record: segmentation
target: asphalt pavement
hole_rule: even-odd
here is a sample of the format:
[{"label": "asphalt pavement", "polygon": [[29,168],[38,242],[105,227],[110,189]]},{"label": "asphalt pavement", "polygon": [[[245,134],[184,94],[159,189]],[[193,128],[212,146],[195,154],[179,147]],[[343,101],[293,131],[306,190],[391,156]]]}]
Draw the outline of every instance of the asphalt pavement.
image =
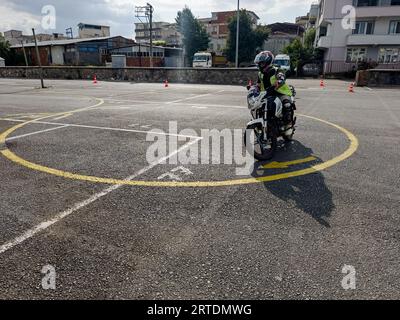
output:
[{"label": "asphalt pavement", "polygon": [[[287,145],[281,142],[274,160],[255,164],[254,171],[239,175],[237,159],[221,161],[231,153],[228,133],[232,133],[232,148],[241,143],[241,133],[250,119],[246,104],[246,89],[238,86],[191,85],[170,83],[167,89],[163,84],[46,80],[47,89],[39,89],[37,80],[0,79],[0,299],[400,299],[400,231],[399,222],[400,180],[399,165],[400,147],[400,89],[355,88],[355,93],[348,93],[349,81],[327,80],[321,89],[319,80],[291,80],[297,91],[298,120],[295,140]],[[202,162],[204,135],[209,130],[224,131],[228,138],[206,148],[210,155]],[[46,290],[43,285],[43,266],[54,266],[56,288]],[[149,162],[149,155],[156,140],[166,145],[164,157]]]}]

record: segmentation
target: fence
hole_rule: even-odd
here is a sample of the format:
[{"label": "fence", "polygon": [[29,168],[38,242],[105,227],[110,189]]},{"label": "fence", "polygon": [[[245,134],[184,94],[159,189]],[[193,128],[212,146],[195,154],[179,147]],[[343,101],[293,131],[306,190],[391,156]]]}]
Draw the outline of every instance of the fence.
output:
[{"label": "fence", "polygon": [[354,73],[357,69],[357,63],[353,62],[335,61],[325,61],[323,65],[323,73],[326,74],[335,74],[346,73],[354,71]]},{"label": "fence", "polygon": [[387,69],[394,70],[400,70],[400,62],[396,62],[398,63],[382,63],[378,64],[378,66],[374,69],[385,69],[389,70]]},{"label": "fence", "polygon": [[[356,72],[359,68],[359,63],[355,62],[335,61],[325,61],[323,64],[323,73],[326,74],[343,74],[352,72]],[[381,63],[375,65],[377,66],[370,69],[379,69],[396,70],[400,70],[400,62],[396,62],[398,63]]]}]

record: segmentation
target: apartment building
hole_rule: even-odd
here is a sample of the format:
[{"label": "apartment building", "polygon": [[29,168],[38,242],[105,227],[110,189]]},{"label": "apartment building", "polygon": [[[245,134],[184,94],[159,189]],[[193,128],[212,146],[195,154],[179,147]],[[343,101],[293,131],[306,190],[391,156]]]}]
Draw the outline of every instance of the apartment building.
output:
[{"label": "apartment building", "polygon": [[319,4],[317,3],[313,3],[312,5],[311,3],[310,11],[306,14],[308,15],[296,17],[296,24],[301,26],[306,30],[311,29],[309,28],[314,28],[318,17],[319,11]]},{"label": "apartment building", "polygon": [[288,23],[275,23],[266,26],[270,29],[270,34],[268,38],[264,43],[263,48],[265,50],[271,51],[275,55],[281,54],[284,48],[291,43],[294,39],[298,38],[302,38],[304,33],[304,27],[298,24]]},{"label": "apartment building", "polygon": [[79,38],[83,39],[85,38],[106,37],[110,37],[110,27],[108,26],[96,25],[83,23],[79,23],[78,25],[79,33]]},{"label": "apartment building", "polygon": [[[168,46],[180,46],[182,43],[182,38],[181,34],[177,31],[177,27],[175,23],[161,22],[153,22],[153,29],[152,34],[154,42],[161,41],[165,42]],[[150,37],[150,28],[149,23],[145,23],[139,22],[141,23],[135,23],[135,34],[136,34],[135,38],[136,42],[141,43],[149,43]]]},{"label": "apartment building", "polygon": [[[319,0],[319,12],[316,26],[317,28],[316,47],[324,50],[325,72],[333,72],[332,67],[338,69],[337,66],[342,64],[344,69],[347,64],[353,64],[360,61],[375,61],[381,64],[399,64],[400,44],[400,0]],[[345,24],[348,13],[343,8],[349,5],[354,6],[356,14],[355,22],[352,28],[346,28],[342,25]],[[344,70],[335,70],[339,72]]]},{"label": "apartment building", "polygon": [[[229,34],[228,26],[231,19],[237,17],[237,11],[225,11],[221,12],[212,12],[210,18],[200,18],[199,21],[205,28],[210,38],[209,50],[215,52],[219,55],[223,55],[223,51],[226,47]],[[250,18],[255,29],[257,25],[259,18],[255,13],[251,11],[247,11]]]}]

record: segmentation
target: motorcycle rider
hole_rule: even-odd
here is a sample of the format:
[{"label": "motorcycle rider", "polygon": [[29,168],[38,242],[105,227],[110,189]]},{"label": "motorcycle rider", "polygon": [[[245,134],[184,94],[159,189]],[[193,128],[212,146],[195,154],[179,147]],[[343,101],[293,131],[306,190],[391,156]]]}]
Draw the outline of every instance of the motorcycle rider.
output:
[{"label": "motorcycle rider", "polygon": [[276,107],[275,101],[276,97],[281,99],[283,107],[283,117],[286,124],[290,124],[292,120],[292,109],[291,98],[293,95],[291,88],[286,83],[286,78],[284,72],[277,67],[273,65],[274,59],[274,55],[269,51],[263,51],[256,55],[254,63],[258,66],[259,71],[257,84],[261,92],[267,92],[268,113],[268,117],[275,115]]}]

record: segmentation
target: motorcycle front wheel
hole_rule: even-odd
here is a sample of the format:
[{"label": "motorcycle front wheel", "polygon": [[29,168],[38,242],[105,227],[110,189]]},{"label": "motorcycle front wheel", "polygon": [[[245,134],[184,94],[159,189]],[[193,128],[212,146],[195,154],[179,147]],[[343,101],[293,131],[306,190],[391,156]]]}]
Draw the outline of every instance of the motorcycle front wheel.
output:
[{"label": "motorcycle front wheel", "polygon": [[[251,155],[258,161],[264,161],[272,159],[276,151],[277,147],[277,137],[274,130],[269,130],[268,138],[265,142],[262,129],[258,127],[256,128],[247,127],[244,136],[244,141],[247,151]],[[252,133],[255,133],[248,137],[248,133]]]}]

